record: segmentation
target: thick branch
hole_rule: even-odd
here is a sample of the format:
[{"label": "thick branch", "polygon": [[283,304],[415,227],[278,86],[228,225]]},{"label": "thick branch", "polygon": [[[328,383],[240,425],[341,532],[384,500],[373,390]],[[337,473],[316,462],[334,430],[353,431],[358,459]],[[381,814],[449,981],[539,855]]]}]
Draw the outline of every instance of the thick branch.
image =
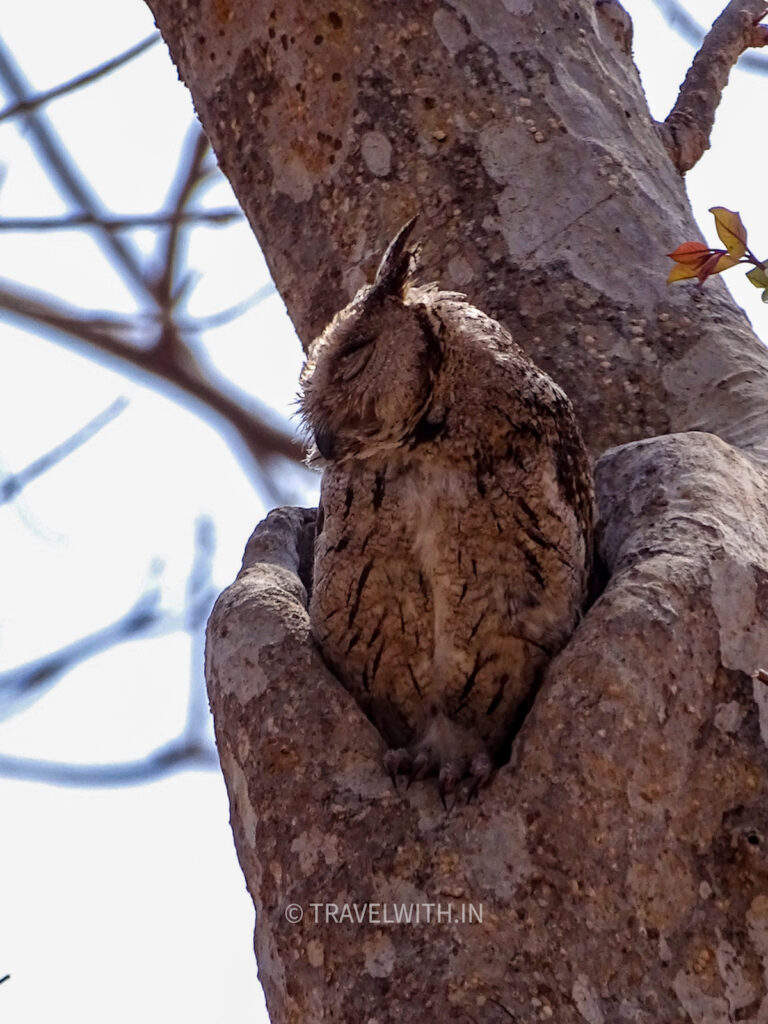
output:
[{"label": "thick branch", "polygon": [[[691,16],[678,0],[652,0],[670,26],[685,40],[691,43],[698,48],[705,38],[707,34],[706,30]],[[756,74],[768,75],[768,58],[763,55],[751,54],[747,53],[739,59],[739,69]]]},{"label": "thick branch", "polygon": [[659,126],[661,138],[676,168],[682,173],[691,169],[708,148],[716,111],[732,68],[742,53],[749,48],[768,45],[768,26],[758,24],[768,11],[768,5],[762,0],[732,0],[714,23],[696,55],[681,87],[675,105],[663,124]]}]

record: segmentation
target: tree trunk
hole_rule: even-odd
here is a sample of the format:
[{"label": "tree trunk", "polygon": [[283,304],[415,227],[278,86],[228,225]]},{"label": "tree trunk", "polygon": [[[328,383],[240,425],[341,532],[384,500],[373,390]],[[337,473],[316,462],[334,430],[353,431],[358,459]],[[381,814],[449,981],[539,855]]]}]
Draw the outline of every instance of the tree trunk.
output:
[{"label": "tree trunk", "polygon": [[[207,673],[239,857],[257,908],[256,949],[272,1020],[624,1021],[768,1022],[768,812],[765,799],[768,688],[755,674],[768,664],[768,485],[764,476],[768,359],[720,283],[667,289],[665,253],[696,234],[682,186],[649,116],[629,50],[628,22],[616,2],[504,0],[428,0],[408,5],[337,0],[331,5],[251,0],[149,0],[224,168],[256,232],[300,336],[306,344],[370,273],[387,238],[417,211],[425,272],[500,319],[572,398],[594,455],[615,444],[597,463],[601,553],[611,575],[606,588],[550,670],[506,766],[476,803],[444,812],[431,784],[396,793],[380,769],[383,740],[324,666],[311,643],[304,599],[312,515],[297,509],[274,512],[252,537],[238,581],[219,599],[210,624]],[[421,924],[388,924],[402,904],[418,906]],[[301,923],[285,917],[290,903],[303,909]]]}]

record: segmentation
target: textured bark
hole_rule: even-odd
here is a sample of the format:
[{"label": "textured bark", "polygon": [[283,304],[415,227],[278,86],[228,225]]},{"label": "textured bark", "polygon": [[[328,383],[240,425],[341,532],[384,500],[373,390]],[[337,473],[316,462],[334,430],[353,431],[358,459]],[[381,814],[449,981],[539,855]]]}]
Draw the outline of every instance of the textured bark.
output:
[{"label": "textured bark", "polygon": [[417,211],[424,240],[424,277],[467,292],[474,304],[506,323],[519,343],[563,386],[576,406],[592,450],[669,430],[708,429],[741,446],[764,441],[768,399],[764,384],[768,359],[719,281],[702,291],[666,287],[667,252],[696,233],[681,180],[661,144],[627,48],[627,32],[617,31],[614,3],[596,5],[590,0],[456,0],[395,4],[387,0],[337,0],[311,4],[298,0],[148,0],[182,77],[191,90],[199,116],[257,236],[302,341],[307,344],[374,269],[377,256],[399,226]]},{"label": "textured bark", "polygon": [[[307,4],[293,0],[148,0],[218,155],[255,230],[304,344],[369,274],[386,238],[418,210],[426,271],[500,319],[573,399],[593,452],[634,440],[602,456],[597,475],[607,587],[551,668],[506,766],[476,804],[443,812],[432,783],[395,794],[381,770],[383,740],[323,664],[311,642],[305,604],[312,515],[295,509],[275,512],[250,540],[239,580],[219,599],[210,623],[207,674],[239,857],[257,908],[256,948],[273,1021],[619,1021],[768,1022],[768,824],[765,795],[768,688],[752,676],[768,663],[768,489],[759,461],[766,453],[768,358],[719,281],[701,290],[665,287],[665,253],[695,233],[680,177],[661,146],[630,58],[627,21],[616,2],[475,0]],[[373,921],[369,904],[400,904],[482,905],[483,923],[395,925]],[[311,904],[355,904],[364,921],[316,919]],[[291,902],[304,909],[300,924],[284,916]],[[711,430],[639,441],[650,434]]]},{"label": "textured bark", "polygon": [[[596,471],[604,557],[611,580],[550,670],[507,764],[476,803],[443,811],[433,781],[396,794],[381,768],[383,740],[324,666],[310,639],[299,553],[312,529],[310,512],[278,509],[253,534],[238,579],[220,598],[210,622],[207,672],[238,852],[257,910],[256,951],[273,1021],[455,1021],[660,1022],[688,1020],[701,1024],[768,1020],[768,805],[768,686],[752,677],[768,660],[768,485],[748,459],[712,435],[693,433],[644,441],[606,452]],[[381,924],[399,903],[482,907],[482,923]],[[355,905],[364,922],[317,919],[312,904]],[[291,903],[304,910],[300,924],[285,919]],[[378,925],[361,908],[380,903]]]}]

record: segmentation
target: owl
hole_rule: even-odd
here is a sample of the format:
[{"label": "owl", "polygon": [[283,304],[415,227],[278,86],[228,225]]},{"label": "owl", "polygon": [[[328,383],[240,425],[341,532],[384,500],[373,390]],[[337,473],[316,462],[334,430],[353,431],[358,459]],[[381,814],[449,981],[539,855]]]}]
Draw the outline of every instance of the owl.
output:
[{"label": "owl", "polygon": [[415,221],[408,222],[389,245],[372,284],[363,287],[311,345],[301,379],[301,412],[315,442],[309,459],[323,467],[310,606],[311,629],[324,658],[384,736],[390,747],[384,761],[396,784],[398,774],[415,780],[435,773],[442,798],[466,781],[470,795],[488,780],[494,766],[508,756],[511,738],[530,705],[546,663],[565,645],[582,612],[592,563],[593,489],[587,454],[568,397],[515,343],[507,330],[456,293],[412,283],[418,251],[407,244]]}]

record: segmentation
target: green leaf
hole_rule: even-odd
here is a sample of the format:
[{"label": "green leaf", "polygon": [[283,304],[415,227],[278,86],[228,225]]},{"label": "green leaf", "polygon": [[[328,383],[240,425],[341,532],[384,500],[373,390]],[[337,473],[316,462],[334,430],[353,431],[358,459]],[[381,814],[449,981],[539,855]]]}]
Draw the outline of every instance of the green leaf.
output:
[{"label": "green leaf", "polygon": [[755,287],[762,288],[768,288],[768,271],[762,267],[757,267],[746,273],[746,276]]}]

